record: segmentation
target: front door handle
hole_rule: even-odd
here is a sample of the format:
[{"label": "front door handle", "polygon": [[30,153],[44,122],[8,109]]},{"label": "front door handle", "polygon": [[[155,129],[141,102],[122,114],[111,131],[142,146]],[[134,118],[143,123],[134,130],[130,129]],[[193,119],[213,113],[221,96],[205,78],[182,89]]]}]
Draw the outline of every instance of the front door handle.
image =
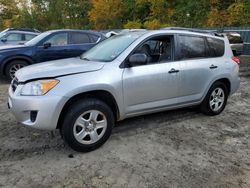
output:
[{"label": "front door handle", "polygon": [[219,67],[212,64],[210,67],[210,69],[215,69]]},{"label": "front door handle", "polygon": [[173,68],[168,72],[169,74],[176,73],[180,72],[180,71]]}]

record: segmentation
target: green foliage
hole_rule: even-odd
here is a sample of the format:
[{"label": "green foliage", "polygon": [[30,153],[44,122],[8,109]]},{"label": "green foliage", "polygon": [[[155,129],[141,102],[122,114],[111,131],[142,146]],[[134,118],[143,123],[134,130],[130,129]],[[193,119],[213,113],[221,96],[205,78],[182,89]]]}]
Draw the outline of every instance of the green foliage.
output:
[{"label": "green foliage", "polygon": [[159,29],[161,26],[161,24],[159,20],[157,19],[153,19],[155,20],[151,20],[147,21],[144,23],[144,27],[147,29]]},{"label": "green foliage", "polygon": [[99,0],[91,0],[92,9],[89,11],[88,15],[91,22],[92,22],[96,29],[118,28],[121,27],[122,23],[121,21],[122,17],[123,10],[125,9],[124,5],[122,1],[123,0],[105,0],[107,1]]},{"label": "green foliage", "polygon": [[229,6],[228,11],[228,15],[227,24],[229,25],[240,26],[245,25],[249,25],[250,23],[250,9],[247,8],[248,5],[242,0],[239,0]]},{"label": "green foliage", "polygon": [[36,28],[41,30],[45,30],[61,28],[98,29],[133,28],[148,28],[152,29],[169,26],[197,27],[232,26],[250,26],[250,0],[190,0],[108,0],[21,0],[0,0],[0,30],[9,27],[25,27]]},{"label": "green foliage", "polygon": [[140,29],[142,27],[142,23],[138,20],[134,21],[129,21],[125,24],[124,25],[124,29]]}]

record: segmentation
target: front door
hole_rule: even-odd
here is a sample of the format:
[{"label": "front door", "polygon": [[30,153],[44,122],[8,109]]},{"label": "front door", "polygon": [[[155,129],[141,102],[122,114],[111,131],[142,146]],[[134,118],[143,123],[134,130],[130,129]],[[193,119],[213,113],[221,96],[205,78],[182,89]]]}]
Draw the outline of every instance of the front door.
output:
[{"label": "front door", "polygon": [[70,50],[70,46],[68,43],[68,33],[66,32],[62,32],[64,33],[58,33],[52,36],[47,40],[43,43],[46,44],[50,44],[52,45],[48,47],[44,47],[43,45],[37,47],[36,54],[36,56],[38,60],[38,62],[43,62],[47,61],[61,59],[70,57],[69,56]]},{"label": "front door", "polygon": [[157,36],[159,37],[154,37],[143,43],[133,52],[135,53],[143,53],[148,56],[149,62],[145,65],[136,66],[130,67],[125,69],[123,73],[123,87],[125,110],[127,115],[131,115],[136,114],[140,112],[147,111],[153,111],[158,109],[167,107],[173,105],[177,103],[178,88],[179,82],[179,62],[174,62],[173,59],[173,36]]}]

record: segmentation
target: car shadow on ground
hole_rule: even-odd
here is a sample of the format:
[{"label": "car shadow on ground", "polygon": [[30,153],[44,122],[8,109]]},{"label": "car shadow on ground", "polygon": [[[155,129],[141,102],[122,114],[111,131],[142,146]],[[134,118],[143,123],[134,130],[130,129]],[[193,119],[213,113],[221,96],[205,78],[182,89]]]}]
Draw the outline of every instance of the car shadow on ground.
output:
[{"label": "car shadow on ground", "polygon": [[187,108],[178,109],[174,110],[171,110],[155,113],[144,115],[126,119],[122,121],[116,123],[115,128],[114,126],[113,134],[118,134],[122,132],[125,132],[129,130],[141,129],[145,129],[157,128],[174,123],[180,122],[182,121],[203,115],[199,112],[198,107],[189,107]]}]

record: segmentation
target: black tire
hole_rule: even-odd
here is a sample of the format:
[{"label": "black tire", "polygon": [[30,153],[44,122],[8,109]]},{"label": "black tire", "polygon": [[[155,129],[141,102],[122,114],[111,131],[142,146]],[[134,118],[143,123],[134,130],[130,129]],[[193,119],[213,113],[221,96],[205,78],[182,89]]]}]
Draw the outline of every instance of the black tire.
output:
[{"label": "black tire", "polygon": [[[227,103],[227,99],[228,99],[229,92],[225,84],[221,82],[218,81],[213,84],[209,90],[205,98],[201,104],[200,108],[202,113],[204,113],[206,115],[213,116],[218,115],[224,110]],[[211,96],[214,91],[219,88],[222,89],[224,92],[224,101],[220,108],[217,111],[213,110],[210,104],[210,100],[212,100],[212,96]]]},{"label": "black tire", "polygon": [[[81,152],[88,152],[96,149],[103,145],[108,139],[112,133],[112,129],[114,125],[114,115],[109,106],[105,103],[104,102],[94,98],[85,98],[87,99],[80,100],[76,102],[70,106],[68,111],[62,124],[61,131],[62,137],[67,144],[73,149],[76,151]],[[95,110],[99,111],[104,114],[105,117],[107,122],[107,126],[102,137],[97,141],[95,143],[89,144],[84,144],[79,142],[74,135],[74,127],[75,123],[80,116],[85,112],[87,112],[91,110]]]},{"label": "black tire", "polygon": [[[13,69],[15,68],[19,70],[20,69],[24,67],[29,65],[26,61],[22,60],[15,60],[11,61],[11,62],[7,64],[5,71],[5,74],[8,80],[11,81],[13,78],[13,73],[14,75]],[[17,68],[20,67],[19,69]]]}]

